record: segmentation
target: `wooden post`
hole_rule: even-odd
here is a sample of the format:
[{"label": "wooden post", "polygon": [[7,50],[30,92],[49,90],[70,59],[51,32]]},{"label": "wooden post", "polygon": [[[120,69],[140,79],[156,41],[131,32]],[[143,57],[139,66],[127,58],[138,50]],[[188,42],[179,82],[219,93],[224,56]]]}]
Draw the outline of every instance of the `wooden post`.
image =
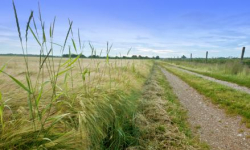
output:
[{"label": "wooden post", "polygon": [[190,56],[191,62],[192,60],[192,54],[191,52]]},{"label": "wooden post", "polygon": [[241,59],[241,63],[243,63],[243,60],[245,51],[245,47],[243,47],[242,50]]},{"label": "wooden post", "polygon": [[207,64],[208,55],[208,51],[206,51],[206,62]]}]

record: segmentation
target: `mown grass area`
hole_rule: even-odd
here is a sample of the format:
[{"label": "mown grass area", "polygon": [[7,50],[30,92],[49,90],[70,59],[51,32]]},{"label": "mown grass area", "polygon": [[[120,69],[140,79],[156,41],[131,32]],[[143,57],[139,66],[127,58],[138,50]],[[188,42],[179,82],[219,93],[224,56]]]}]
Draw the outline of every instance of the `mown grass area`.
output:
[{"label": "mown grass area", "polygon": [[249,87],[250,89],[250,68],[246,65],[241,64],[239,60],[234,60],[236,61],[230,61],[223,63],[201,63],[197,62],[177,61],[169,62],[167,63],[175,65],[178,67],[197,73],[215,78],[221,80],[230,82],[235,83],[239,85]]},{"label": "mown grass area", "polygon": [[205,143],[201,143],[197,137],[192,133],[187,122],[187,116],[186,112],[180,104],[177,98],[173,92],[166,78],[158,67],[156,65],[153,69],[151,76],[146,83],[144,87],[142,97],[138,105],[139,112],[136,116],[136,125],[140,131],[140,135],[139,140],[140,146],[130,148],[139,149],[156,149],[160,150],[165,149],[210,149]]},{"label": "mown grass area", "polygon": [[182,79],[184,81],[194,88],[199,92],[205,96],[212,100],[213,103],[217,104],[221,107],[225,109],[227,113],[241,115],[243,118],[243,122],[245,122],[247,127],[250,127],[250,95],[246,93],[238,91],[220,84],[218,83],[203,79],[203,78],[192,75],[176,69],[163,63],[162,66],[168,70],[170,72],[176,75]]}]

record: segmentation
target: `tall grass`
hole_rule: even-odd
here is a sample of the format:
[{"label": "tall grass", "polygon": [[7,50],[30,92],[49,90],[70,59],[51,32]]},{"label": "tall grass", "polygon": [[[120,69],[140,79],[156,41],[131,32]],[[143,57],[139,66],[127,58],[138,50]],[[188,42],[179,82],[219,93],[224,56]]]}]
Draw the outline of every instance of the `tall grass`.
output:
[{"label": "tall grass", "polygon": [[222,63],[207,63],[195,62],[181,61],[176,60],[168,62],[170,63],[191,71],[205,75],[221,80],[232,82],[243,86],[250,87],[250,79],[249,74],[250,76],[250,70],[249,66],[246,65],[239,62],[241,61],[237,60],[229,60]]},{"label": "tall grass", "polygon": [[[28,19],[25,34],[25,42],[22,38],[21,28],[19,22],[17,11],[13,0],[13,7],[21,46],[24,56],[25,72],[23,75],[24,81],[17,78],[8,73],[3,66],[0,71],[11,79],[22,89],[26,92],[27,106],[21,107],[12,112],[7,112],[5,108],[11,108],[7,104],[7,100],[4,100],[4,95],[0,94],[0,120],[1,124],[0,135],[0,149],[98,149],[102,148],[107,149],[123,149],[132,144],[136,144],[134,136],[136,130],[133,124],[133,117],[136,112],[136,101],[140,94],[140,88],[148,74],[151,66],[151,62],[147,62],[138,64],[136,62],[130,63],[129,61],[125,64],[120,60],[110,61],[109,57],[112,46],[107,42],[106,61],[91,60],[87,66],[82,65],[85,60],[80,59],[84,46],[81,41],[79,29],[78,31],[78,46],[72,30],[73,22],[69,20],[69,27],[63,44],[54,43],[54,36],[56,17],[51,24],[49,30],[49,35],[46,35],[45,23],[42,18],[41,10],[39,5],[39,23],[37,24],[32,11]],[[30,59],[26,56],[28,53],[28,32],[34,38],[40,50],[40,55],[38,63],[38,68],[31,68]],[[69,55],[73,48],[78,57],[74,58],[69,57],[67,60],[60,58],[54,59],[55,46],[59,47],[62,55],[68,49]],[[97,50],[90,44],[92,52],[96,54]],[[32,76],[32,70],[37,70],[36,74]],[[33,27],[30,23],[33,22]]]}]

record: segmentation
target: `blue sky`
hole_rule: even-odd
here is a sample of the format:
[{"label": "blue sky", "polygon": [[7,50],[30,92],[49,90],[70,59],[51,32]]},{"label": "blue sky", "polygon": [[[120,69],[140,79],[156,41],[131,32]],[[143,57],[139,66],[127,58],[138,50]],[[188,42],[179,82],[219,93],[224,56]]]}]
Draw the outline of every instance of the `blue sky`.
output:
[{"label": "blue sky", "polygon": [[[90,50],[88,44],[89,40],[95,46],[98,52],[104,49],[107,41],[113,44],[112,55],[126,55],[128,49],[132,47],[131,54],[166,57],[175,57],[184,55],[189,56],[192,52],[194,57],[204,57],[206,51],[209,51],[209,57],[225,57],[230,56],[239,57],[242,46],[246,46],[246,56],[250,57],[250,0],[153,0],[40,0],[43,19],[46,23],[46,30],[49,31],[49,25],[53,20],[55,15],[57,18],[55,33],[55,42],[62,44],[68,29],[68,18],[74,21],[73,26],[73,30],[76,35],[78,27],[81,32],[81,38],[85,43],[86,47],[84,50],[84,55],[90,55]],[[0,53],[21,53],[21,49],[15,24],[15,20],[11,0],[0,0]],[[30,11],[34,9],[34,15],[38,23],[38,1],[34,0],[15,0],[23,35]],[[29,53],[38,54],[40,50],[34,40],[29,40]],[[55,54],[59,54],[59,50],[55,50]]]}]

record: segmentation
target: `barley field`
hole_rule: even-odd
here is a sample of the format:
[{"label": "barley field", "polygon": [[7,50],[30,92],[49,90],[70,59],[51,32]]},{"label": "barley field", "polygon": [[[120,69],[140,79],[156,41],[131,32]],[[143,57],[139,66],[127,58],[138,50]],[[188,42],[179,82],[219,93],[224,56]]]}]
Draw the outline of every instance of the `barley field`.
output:
[{"label": "barley field", "polygon": [[[2,100],[1,114],[2,122],[1,120],[2,131],[0,148],[12,148],[7,145],[14,145],[19,148],[25,148],[25,146],[34,147],[40,146],[46,148],[52,147],[55,145],[65,147],[74,145],[75,149],[80,146],[86,149],[89,147],[98,148],[101,142],[105,142],[104,137],[108,137],[114,140],[110,143],[105,144],[111,146],[122,146],[119,144],[127,136],[122,129],[123,123],[129,122],[136,105],[135,101],[128,98],[139,91],[149,73],[152,66],[152,61],[120,60],[112,60],[108,61],[104,59],[97,60],[93,59],[80,59],[68,69],[67,65],[72,63],[75,60],[60,58],[47,58],[44,69],[39,69],[39,57],[27,57],[29,70],[25,72],[26,68],[24,58],[20,57],[1,57],[0,65],[4,66],[4,72],[0,76],[1,102]],[[62,69],[57,72],[58,68]]]},{"label": "barley field", "polygon": [[[141,94],[141,89],[151,70],[153,63],[151,60],[140,60],[110,59],[110,52],[113,46],[108,43],[104,59],[82,59],[84,45],[82,43],[78,29],[77,41],[74,37],[72,26],[73,22],[69,20],[69,27],[63,44],[53,43],[54,38],[55,18],[49,29],[49,35],[46,35],[44,24],[42,20],[40,8],[39,9],[39,21],[36,22],[31,11],[25,30],[25,34],[22,34],[19,23],[18,14],[13,0],[13,8],[15,16],[18,36],[20,41],[22,57],[16,57],[0,56],[0,99],[1,103],[0,110],[0,149],[107,149],[123,149],[137,142],[134,135],[136,131],[134,121],[137,105],[137,100]],[[29,57],[28,41],[32,37],[40,50],[40,54],[36,57]],[[60,46],[60,56],[54,57],[55,50],[54,45]],[[92,55],[96,54],[96,50],[93,45],[89,43]],[[67,49],[69,56],[68,58],[61,57]],[[70,57],[73,51],[76,57]],[[128,50],[127,55],[129,54],[130,50]]]}]

